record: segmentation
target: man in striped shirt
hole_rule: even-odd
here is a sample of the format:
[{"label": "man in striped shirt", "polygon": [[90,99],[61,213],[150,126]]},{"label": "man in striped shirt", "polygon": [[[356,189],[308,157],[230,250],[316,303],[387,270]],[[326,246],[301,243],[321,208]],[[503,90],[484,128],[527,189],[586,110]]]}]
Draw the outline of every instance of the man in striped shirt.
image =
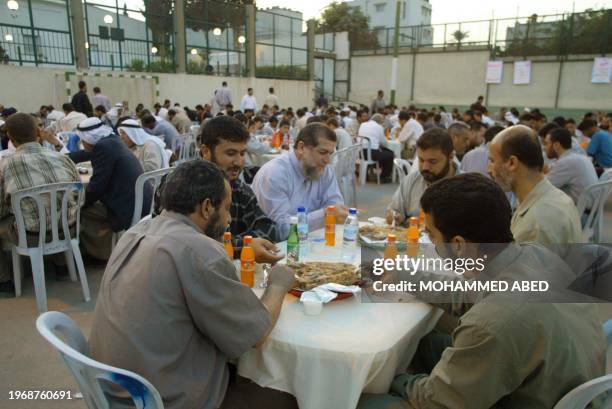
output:
[{"label": "man in striped shirt", "polygon": [[[80,182],[79,174],[73,162],[65,155],[43,148],[39,142],[40,135],[33,117],[24,113],[13,114],[7,121],[5,125],[8,136],[17,149],[13,154],[3,157],[0,161],[0,240],[2,244],[2,248],[8,250],[12,244],[17,241],[17,234],[11,204],[11,194],[17,191],[46,184],[62,182]],[[26,231],[35,233],[35,243],[38,239],[39,221],[34,200],[26,199],[20,203],[25,222]],[[10,279],[8,259],[3,251],[0,251],[0,295],[14,292]],[[72,227],[76,222],[77,204],[75,197],[69,204],[69,223]],[[47,217],[47,230],[51,230],[51,219]],[[46,203],[47,213],[50,205]]]}]

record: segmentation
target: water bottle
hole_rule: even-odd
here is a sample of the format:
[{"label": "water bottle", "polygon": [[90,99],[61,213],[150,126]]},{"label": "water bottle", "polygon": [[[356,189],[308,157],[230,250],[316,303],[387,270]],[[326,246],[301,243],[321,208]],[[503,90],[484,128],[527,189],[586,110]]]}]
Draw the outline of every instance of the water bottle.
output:
[{"label": "water bottle", "polygon": [[359,222],[357,216],[357,209],[353,208],[349,208],[349,215],[346,220],[344,226],[343,232],[343,236],[342,259],[347,262],[353,262],[355,258],[356,247],[356,243],[359,226]]},{"label": "water bottle", "polygon": [[309,231],[308,224],[308,218],[304,206],[300,206],[297,213],[298,221],[297,227],[299,239],[299,253],[302,258],[308,253],[308,235]]}]

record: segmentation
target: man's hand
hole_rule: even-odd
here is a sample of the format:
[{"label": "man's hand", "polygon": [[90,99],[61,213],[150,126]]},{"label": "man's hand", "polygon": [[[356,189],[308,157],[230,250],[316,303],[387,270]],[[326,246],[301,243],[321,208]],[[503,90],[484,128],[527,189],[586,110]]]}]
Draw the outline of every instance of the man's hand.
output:
[{"label": "man's hand", "polygon": [[295,274],[294,270],[285,265],[277,265],[268,270],[268,286],[274,285],[284,289],[285,293],[295,286]]},{"label": "man's hand", "polygon": [[277,262],[283,258],[283,254],[279,254],[279,250],[274,243],[262,238],[253,238],[251,245],[254,251],[255,255],[255,261],[258,263],[268,263],[273,264]]},{"label": "man's hand", "polygon": [[397,212],[396,212],[392,209],[388,209],[386,213],[386,218],[387,224],[391,225],[393,223],[394,218],[395,220],[396,227],[400,225],[404,222],[405,218],[401,213]]},{"label": "man's hand", "polygon": [[43,142],[41,141],[47,141],[57,149],[59,146],[61,150],[62,142],[52,133],[48,132],[44,130],[38,129],[38,135],[40,139],[41,143]]},{"label": "man's hand", "polygon": [[332,212],[336,219],[336,223],[339,224],[343,224],[348,216],[348,207],[342,204],[337,204],[336,203],[334,212]]}]

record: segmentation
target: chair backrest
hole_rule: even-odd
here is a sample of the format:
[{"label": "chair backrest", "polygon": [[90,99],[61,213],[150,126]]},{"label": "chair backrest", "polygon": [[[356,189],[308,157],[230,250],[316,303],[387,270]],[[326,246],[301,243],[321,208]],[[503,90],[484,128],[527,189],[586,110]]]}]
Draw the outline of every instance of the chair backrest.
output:
[{"label": "chair backrest", "polygon": [[[60,182],[19,190],[11,194],[11,202],[17,228],[18,238],[18,247],[23,249],[28,248],[24,215],[22,209],[22,205],[26,204],[38,214],[39,224],[39,236],[38,247],[42,249],[44,253],[52,253],[56,250],[58,252],[64,249],[71,238],[70,234],[69,217],[72,213],[76,218],[76,230],[74,238],[78,238],[79,233],[80,207],[83,202],[84,192],[82,182]],[[47,242],[47,229],[49,225],[51,229],[51,240]],[[62,235],[60,240],[60,224]]]},{"label": "chair backrest", "polygon": [[178,156],[176,163],[178,164],[187,161],[199,158],[199,151],[197,146],[196,139],[192,134],[184,134],[180,136],[180,145],[178,148],[179,151]]},{"label": "chair backrest", "polygon": [[[612,179],[596,183],[587,187],[580,196],[577,204],[578,212],[584,222],[582,227],[585,238],[590,241],[591,239],[596,243],[600,242],[600,238],[603,232],[603,216],[604,206],[608,197],[612,191]],[[585,213],[588,211],[588,215]]]},{"label": "chair backrest", "polygon": [[604,409],[609,408],[612,403],[612,400],[609,395],[610,391],[612,391],[612,375],[607,375],[592,380],[580,385],[572,390],[561,399],[554,407],[554,409],[583,409],[597,397],[605,392],[608,392],[608,396],[604,401],[602,408]]},{"label": "chair backrest", "polygon": [[336,178],[339,180],[344,177],[354,177],[355,173],[355,165],[359,156],[359,152],[362,148],[361,144],[357,144],[337,151],[332,155],[332,162]]},{"label": "chair backrest", "polygon": [[144,378],[137,374],[129,371],[106,365],[92,359],[86,339],[74,321],[64,314],[56,311],[45,312],[37,318],[36,325],[38,332],[51,344],[56,348],[76,380],[89,409],[109,409],[110,403],[104,392],[101,382],[109,382],[125,389],[132,398],[137,409],[163,409],[163,404],[159,393],[153,385]]},{"label": "chair backrest", "polygon": [[400,184],[408,174],[412,165],[408,160],[397,158],[393,160],[394,166],[398,175],[398,178]]},{"label": "chair backrest", "polygon": [[603,182],[612,179],[612,168],[609,168],[604,171],[599,178],[599,182]]},{"label": "chair backrest", "polygon": [[135,203],[133,217],[130,226],[133,226],[143,218],[142,213],[144,205],[144,190],[147,183],[151,185],[153,190],[152,191],[149,215],[153,212],[154,204],[155,191],[161,183],[162,178],[173,171],[173,167],[172,167],[146,172],[140,175],[137,179],[135,185]]},{"label": "chair backrest", "polygon": [[362,149],[366,150],[366,157],[362,159],[364,159],[368,162],[373,162],[372,158],[371,145],[371,141],[369,137],[364,136],[360,136],[361,141]]}]

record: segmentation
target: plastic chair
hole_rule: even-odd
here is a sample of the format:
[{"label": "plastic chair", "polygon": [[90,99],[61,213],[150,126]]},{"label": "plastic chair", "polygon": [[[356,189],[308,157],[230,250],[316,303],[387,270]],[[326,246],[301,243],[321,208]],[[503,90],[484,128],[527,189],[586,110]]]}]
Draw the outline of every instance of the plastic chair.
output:
[{"label": "plastic chair", "polygon": [[404,159],[399,159],[397,158],[393,160],[394,166],[398,179],[399,183],[401,184],[404,179],[408,174],[412,165],[413,164],[409,161]]},{"label": "plastic chair", "polygon": [[612,375],[606,375],[587,382],[573,389],[560,400],[554,407],[554,409],[583,409],[597,397],[603,393],[608,392],[608,396],[605,398],[601,408],[604,409],[610,409],[612,406],[612,398],[610,395],[610,391],[612,391]]},{"label": "plastic chair", "polygon": [[196,141],[195,137],[191,134],[181,134],[179,139],[175,139],[173,149],[174,153],[178,151],[178,157],[175,163],[179,164],[183,162],[199,158],[199,152]]},{"label": "plastic chair", "polygon": [[603,230],[603,216],[605,204],[612,190],[612,178],[608,180],[596,183],[587,187],[579,197],[577,205],[578,212],[583,222],[582,228],[583,230],[583,241],[590,242],[600,243]]},{"label": "plastic chair", "polygon": [[355,207],[357,204],[355,168],[362,146],[360,143],[337,151],[332,156],[332,163],[333,169],[345,202],[350,203]]},{"label": "plastic chair", "polygon": [[[144,190],[145,184],[150,183],[153,188],[153,192],[151,200],[149,215],[152,213],[154,206],[154,193],[160,184],[163,177],[172,172],[175,168],[164,168],[166,169],[161,169],[144,173],[137,178],[135,185],[135,204],[133,216],[131,223],[132,227],[142,219],[142,212],[144,205]],[[115,244],[113,243],[113,249]]]},{"label": "plastic chair", "polygon": [[107,409],[116,407],[121,398],[114,399],[112,395],[106,392],[102,385],[110,383],[120,386],[127,391],[133,401],[133,405],[138,409],[163,409],[163,403],[158,391],[149,381],[135,373],[100,363],[91,358],[88,344],[81,331],[73,320],[63,313],[53,311],[42,314],[36,321],[36,327],[39,333],[51,344],[57,349],[66,364],[77,382],[89,409]]},{"label": "plastic chair", "polygon": [[[20,255],[29,256],[31,261],[35,292],[39,312],[47,311],[47,301],[45,283],[43,256],[64,252],[71,280],[76,282],[75,260],[85,301],[90,301],[90,293],[81,254],[79,248],[80,206],[83,202],[84,192],[83,185],[79,182],[69,182],[43,185],[14,192],[11,196],[11,202],[17,228],[18,238],[18,244],[12,247],[12,256],[16,296],[21,296],[21,282],[22,276]],[[22,210],[22,204],[23,200],[29,200],[36,210],[39,218],[38,246],[29,248],[24,217]],[[75,237],[71,238],[68,219],[69,205],[69,200],[76,192],[76,230]],[[50,216],[51,234],[51,241],[47,242],[47,220]],[[58,211],[58,200],[62,201]],[[61,223],[61,235],[58,227]]]},{"label": "plastic chair", "polygon": [[[381,185],[380,184],[380,177],[381,171],[379,163],[376,161],[372,160],[371,143],[370,138],[366,137],[361,137],[363,149],[360,152],[360,169],[359,171],[360,183],[362,186],[366,184],[367,176],[367,171],[370,166],[375,166],[375,171],[377,178],[377,184]],[[366,154],[364,158],[363,150],[366,150]]]}]

